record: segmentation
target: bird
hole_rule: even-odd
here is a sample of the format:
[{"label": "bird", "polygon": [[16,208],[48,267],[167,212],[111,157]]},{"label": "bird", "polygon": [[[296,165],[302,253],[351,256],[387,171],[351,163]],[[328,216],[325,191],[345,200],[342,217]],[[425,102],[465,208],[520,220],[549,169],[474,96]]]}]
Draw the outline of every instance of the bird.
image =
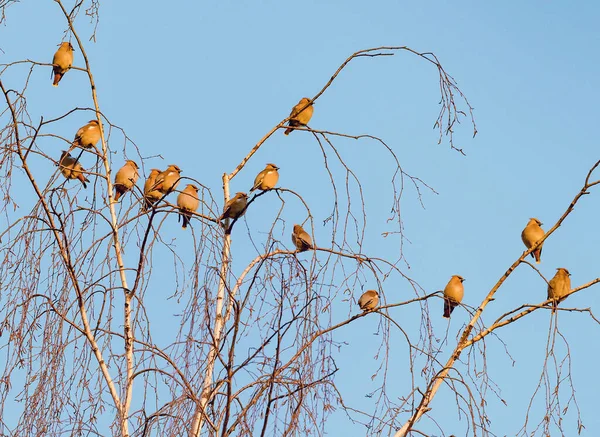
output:
[{"label": "bird", "polygon": [[462,283],[465,279],[458,275],[453,275],[446,286],[443,292],[444,296],[444,307],[443,318],[450,318],[450,315],[456,306],[460,304],[463,298],[464,294],[464,287]]},{"label": "bird", "polygon": [[550,280],[547,291],[548,293],[548,300],[553,299],[553,308],[552,312],[554,313],[558,304],[559,299],[560,300],[570,292],[571,288],[570,275],[569,271],[565,268],[557,268],[557,271],[554,277]]},{"label": "bird", "polygon": [[222,214],[218,220],[219,222],[227,218],[236,219],[242,216],[245,212],[247,204],[248,195],[243,192],[239,192],[226,203]]},{"label": "bird", "polygon": [[199,188],[192,184],[188,184],[180,194],[178,195],[177,202],[180,211],[179,218],[183,220],[182,228],[186,229],[189,223],[192,216],[191,212],[195,212],[199,206],[199,201],[198,194]]},{"label": "bird", "polygon": [[[301,126],[306,126],[312,117],[314,108],[312,103],[309,104],[311,105],[305,106],[310,102],[310,98],[305,97],[300,100],[298,104],[294,106],[290,114],[290,119],[288,122],[288,128],[284,132],[285,135],[289,135],[294,129],[294,127]],[[306,107],[303,109],[301,108]]]},{"label": "bird", "polygon": [[310,249],[313,249],[312,240],[309,234],[303,229],[301,225],[295,224],[293,228],[292,241],[298,251],[301,252],[306,251]]},{"label": "bird", "polygon": [[127,160],[124,166],[116,173],[114,185],[115,189],[115,196],[114,198],[115,202],[118,202],[120,197],[125,193],[133,188],[137,181],[139,177],[138,166],[136,162],[132,160]]},{"label": "bird", "polygon": [[74,48],[70,42],[62,42],[54,55],[52,63],[53,65],[53,86],[58,87],[59,82],[67,71],[72,67],[73,61],[73,54]]},{"label": "bird", "polygon": [[101,137],[100,130],[100,126],[99,121],[95,119],[91,120],[87,124],[83,126],[77,131],[73,142],[73,146],[77,146],[89,149],[93,147],[97,144]]},{"label": "bird", "polygon": [[363,294],[362,294],[358,301],[359,308],[365,312],[372,311],[378,306],[379,302],[379,296],[377,290],[368,290]]},{"label": "bird", "polygon": [[68,152],[63,150],[61,156],[59,163],[59,167],[61,172],[65,178],[70,179],[76,179],[80,180],[84,187],[87,188],[86,182],[90,182],[83,174],[85,171],[77,160],[77,159],[72,157]]},{"label": "bird", "polygon": [[255,177],[254,184],[250,191],[251,192],[257,189],[264,191],[269,190],[275,187],[279,178],[278,170],[279,168],[275,164],[267,163],[265,168]]},{"label": "bird", "polygon": [[167,194],[176,189],[177,186],[181,177],[180,174],[182,171],[176,164],[170,164],[167,169],[157,175],[156,180],[156,184],[155,189],[159,191],[163,194]]},{"label": "bird", "polygon": [[155,188],[156,184],[156,180],[157,176],[162,172],[158,169],[151,169],[150,173],[144,184],[144,205],[142,206],[142,210],[145,211],[151,207],[162,197],[162,193]]},{"label": "bird", "polygon": [[[541,229],[542,222],[536,218],[530,218],[526,226],[523,230],[521,236],[523,242],[528,250],[538,241],[542,238],[545,234],[542,228]],[[531,254],[532,257],[535,257],[537,265],[541,263],[542,244],[535,249]]]}]

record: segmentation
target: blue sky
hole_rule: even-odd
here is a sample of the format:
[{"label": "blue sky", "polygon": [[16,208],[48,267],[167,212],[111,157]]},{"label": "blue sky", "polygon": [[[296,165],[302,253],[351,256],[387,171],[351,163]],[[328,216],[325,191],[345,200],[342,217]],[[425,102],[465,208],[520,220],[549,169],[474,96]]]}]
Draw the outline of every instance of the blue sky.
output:
[{"label": "blue sky", "polygon": [[[168,7],[137,2],[102,1],[96,43],[86,43],[103,112],[140,147],[146,169],[178,162],[185,174],[210,187],[217,202],[222,207],[221,174],[232,171],[252,146],[282,118],[301,97],[315,95],[348,55],[358,50],[377,46],[406,45],[415,50],[434,52],[473,105],[478,133],[474,138],[467,118],[456,129],[455,140],[466,156],[451,150],[445,137],[440,145],[433,126],[439,107],[437,72],[429,64],[408,53],[354,61],[316,103],[311,128],[380,137],[393,148],[404,170],[428,183],[438,194],[424,190],[422,207],[413,189],[407,188],[401,204],[406,238],[403,271],[429,292],[442,289],[452,274],[465,276],[465,303],[475,307],[524,249],[519,236],[529,217],[539,217],[547,230],[560,217],[582,185],[587,172],[597,159],[598,52],[600,8],[595,2],[455,2],[445,1],[317,2],[179,2]],[[507,405],[490,396],[488,413],[494,435],[516,435],[523,425],[527,406],[542,369],[551,313],[539,311],[498,332],[515,363],[507,355],[501,342],[490,338],[487,347],[487,368]],[[304,131],[285,136],[277,131],[232,183],[232,192],[245,191],[267,161],[280,165],[280,185],[300,192],[315,214],[315,240],[329,245],[330,237],[321,225],[332,205],[331,191],[317,143]],[[374,141],[334,140],[363,183],[368,216],[364,252],[392,259],[398,256],[399,239],[380,236],[395,227],[386,221],[391,205],[391,166],[388,157]],[[557,267],[569,268],[575,286],[599,277],[596,253],[600,240],[596,224],[599,193],[592,191],[545,245],[540,270],[549,280]],[[49,63],[66,26],[54,2],[21,2],[7,9],[7,24],[0,29],[0,63],[25,58]],[[371,400],[365,396],[382,381],[369,379],[378,365],[372,334],[378,329],[377,316],[371,315],[335,333],[334,340],[347,343],[335,357],[340,370],[335,379],[347,401],[368,410]],[[595,337],[600,329],[583,313],[560,313],[558,326],[571,346],[572,374],[585,429],[581,435],[599,435],[600,423],[596,412]],[[52,88],[48,68],[36,68],[28,90],[32,120],[55,117],[75,106],[92,106],[83,73],[69,71],[57,90]],[[528,266],[521,266],[508,280],[482,318],[488,323],[512,308],[546,299],[546,285]],[[443,386],[430,413],[447,434],[467,435],[468,419],[457,417],[454,396]],[[406,346],[398,332],[392,332],[388,391],[393,398],[407,395],[406,353]],[[464,309],[455,310],[449,326],[441,317],[441,301],[430,303],[437,338],[449,337],[440,358],[444,362],[456,343],[457,332],[468,320]],[[331,435],[365,435],[367,430],[338,410],[324,428]],[[247,217],[249,228],[265,232],[277,203],[263,197],[260,210]],[[388,304],[413,297],[409,284],[396,278],[383,283]],[[93,116],[80,112],[54,126],[67,139]],[[389,312],[410,333],[418,330],[417,306]],[[599,302],[595,287],[569,298],[566,305],[595,308]],[[339,293],[333,298],[331,321],[339,321],[353,311]],[[166,231],[181,250],[192,252],[187,236],[175,223]],[[115,133],[113,163],[122,164],[123,140]],[[292,223],[304,220],[300,206],[292,203],[286,218]],[[418,428],[431,435],[442,435],[431,421],[424,421]],[[161,317],[164,301],[147,301],[149,311]],[[91,35],[87,19],[81,15],[78,21],[84,41]],[[564,435],[576,435],[576,421],[569,413]],[[240,257],[234,267],[243,270],[243,234],[238,241]],[[161,290],[173,283],[157,277],[151,289]],[[541,419],[540,403],[529,418],[534,424]],[[26,212],[28,188],[23,188],[23,208]],[[81,65],[80,53],[75,53],[75,65]],[[40,172],[54,171],[40,164]],[[60,144],[48,140],[48,149]]]}]

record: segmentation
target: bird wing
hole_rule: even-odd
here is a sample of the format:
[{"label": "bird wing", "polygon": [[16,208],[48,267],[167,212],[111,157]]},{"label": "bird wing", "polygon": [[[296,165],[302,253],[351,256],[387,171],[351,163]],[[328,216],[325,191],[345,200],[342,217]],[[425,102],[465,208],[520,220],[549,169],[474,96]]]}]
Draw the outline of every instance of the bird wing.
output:
[{"label": "bird wing", "polygon": [[310,247],[312,247],[312,240],[309,234],[305,231],[302,231],[299,236],[300,240],[306,244]]},{"label": "bird wing", "polygon": [[75,141],[79,140],[83,134],[84,132],[84,128],[86,127],[81,127],[76,133],[75,137]]}]

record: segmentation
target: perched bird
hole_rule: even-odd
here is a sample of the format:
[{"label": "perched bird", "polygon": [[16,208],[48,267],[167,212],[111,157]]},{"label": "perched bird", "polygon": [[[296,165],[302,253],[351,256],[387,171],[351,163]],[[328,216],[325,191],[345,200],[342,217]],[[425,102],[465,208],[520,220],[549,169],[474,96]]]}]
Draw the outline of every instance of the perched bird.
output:
[{"label": "perched bird", "polygon": [[90,120],[87,124],[83,126],[77,131],[73,142],[73,146],[79,146],[85,148],[92,148],[97,144],[101,137],[99,124],[98,120]]},{"label": "perched bird", "polygon": [[82,168],[81,164],[66,151],[62,151],[61,158],[59,162],[59,167],[62,174],[68,179],[76,179],[80,180],[84,187],[87,188],[86,182],[90,182],[84,175],[85,170]]},{"label": "perched bird", "polygon": [[292,241],[298,251],[301,252],[306,251],[310,249],[313,249],[312,240],[309,234],[303,229],[301,225],[295,224],[293,228]]},{"label": "perched bird", "polygon": [[156,184],[155,189],[159,191],[164,194],[167,194],[176,189],[180,179],[180,173],[183,173],[177,165],[171,164],[166,170],[158,174],[156,178]]},{"label": "perched bird", "polygon": [[189,223],[192,216],[191,212],[195,212],[199,206],[199,201],[198,194],[199,188],[192,184],[188,184],[184,189],[179,195],[177,199],[177,204],[180,210],[179,219],[183,220],[182,228],[186,229]]},{"label": "perched bird", "polygon": [[554,277],[550,280],[547,291],[548,291],[548,299],[553,299],[553,313],[555,312],[559,300],[569,293],[571,289],[570,275],[569,271],[565,268],[557,268],[557,271]]},{"label": "perched bird", "polygon": [[71,67],[73,63],[73,54],[74,48],[70,42],[62,42],[54,55],[52,63],[53,65],[53,75],[54,73],[53,86],[58,88],[58,84],[64,75]]},{"label": "perched bird", "polygon": [[378,306],[379,302],[379,296],[377,290],[368,290],[358,299],[358,304],[361,310],[365,312],[374,310]]},{"label": "perched bird", "polygon": [[222,214],[217,221],[220,221],[227,218],[236,219],[242,216],[245,212],[247,204],[248,195],[242,192],[238,192],[237,194],[226,203]]},{"label": "perched bird", "polygon": [[118,201],[121,196],[125,193],[133,188],[139,177],[138,166],[133,160],[127,160],[124,166],[116,173],[114,185],[115,189],[115,196],[114,200]]},{"label": "perched bird", "polygon": [[[289,135],[294,129],[292,128],[299,126],[306,126],[312,117],[314,108],[311,102],[310,106],[306,106],[310,101],[310,99],[305,97],[300,100],[298,104],[294,106],[290,114],[290,119],[288,122],[288,128],[284,132],[285,135]],[[301,108],[306,107],[303,109]]]},{"label": "perched bird", "polygon": [[446,286],[443,293],[444,295],[444,307],[443,318],[450,318],[450,315],[456,306],[461,303],[464,295],[464,287],[462,283],[465,279],[458,275],[453,275]]},{"label": "perched bird", "polygon": [[250,191],[251,192],[257,189],[264,191],[269,190],[275,187],[279,178],[278,170],[279,168],[274,164],[268,163],[265,168],[255,177],[254,184]]},{"label": "perched bird", "polygon": [[156,184],[156,180],[157,176],[162,172],[158,169],[151,169],[150,173],[144,184],[144,204],[141,210],[146,211],[150,208],[162,197],[162,193],[155,188]]},{"label": "perched bird", "polygon": [[[542,222],[536,218],[530,218],[530,219],[526,226],[523,230],[521,236],[523,242],[528,249],[530,248],[545,235],[544,230],[541,228]],[[541,261],[542,244],[536,249],[530,255],[535,258],[538,265]]]}]

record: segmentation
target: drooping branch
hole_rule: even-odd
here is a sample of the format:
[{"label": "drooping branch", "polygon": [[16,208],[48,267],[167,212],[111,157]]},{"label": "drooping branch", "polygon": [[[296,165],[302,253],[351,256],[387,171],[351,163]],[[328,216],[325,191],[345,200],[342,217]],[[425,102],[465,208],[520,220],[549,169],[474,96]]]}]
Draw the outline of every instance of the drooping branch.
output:
[{"label": "drooping branch", "polygon": [[21,166],[27,177],[33,189],[44,212],[54,239],[57,245],[64,264],[77,297],[79,313],[84,327],[85,336],[90,345],[107,385],[116,408],[121,409],[121,401],[112,378],[109,371],[96,338],[93,334],[90,324],[87,310],[85,306],[83,293],[72,259],[69,247],[63,239],[64,231],[63,227],[55,223],[55,217],[59,217],[52,211],[36,181],[35,177],[30,170],[25,157],[19,134],[19,123],[13,106],[8,93],[0,79],[0,90],[2,90],[6,102],[11,112],[13,121],[13,133],[15,137],[16,152],[21,162]]},{"label": "drooping branch", "polygon": [[[472,107],[466,97],[459,88],[454,78],[447,73],[435,55],[430,52],[418,52],[406,46],[381,46],[381,47],[365,49],[355,52],[345,60],[322,88],[305,106],[311,105],[331,86],[337,77],[348,65],[351,61],[363,57],[370,58],[384,56],[392,56],[401,51],[407,51],[421,58],[434,65],[438,71],[442,107],[434,126],[439,129],[438,143],[441,143],[444,136],[448,136],[452,148],[463,154],[463,150],[454,146],[453,138],[454,128],[461,116],[466,114],[458,108],[457,96],[467,105],[470,121],[473,127],[473,137],[477,134],[476,126]],[[271,137],[275,131],[283,127],[290,117],[288,116],[273,128],[262,138],[255,145],[232,172],[228,176],[231,181],[250,159],[259,149],[265,141]]]}]

